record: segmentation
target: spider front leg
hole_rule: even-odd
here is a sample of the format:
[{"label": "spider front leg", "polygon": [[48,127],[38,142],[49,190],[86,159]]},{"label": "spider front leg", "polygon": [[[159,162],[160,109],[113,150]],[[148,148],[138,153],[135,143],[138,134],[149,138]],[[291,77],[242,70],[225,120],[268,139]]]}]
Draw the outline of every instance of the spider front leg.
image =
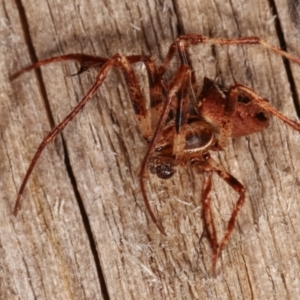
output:
[{"label": "spider front leg", "polygon": [[[86,71],[91,68],[100,69],[106,63],[111,59],[98,56],[90,55],[79,53],[72,53],[68,54],[51,57],[37,62],[24,68],[17,72],[12,75],[11,78],[13,80],[25,73],[30,71],[52,63],[68,61],[73,61],[79,63],[80,67],[76,74],[71,75],[73,76],[78,75]],[[146,64],[151,64],[152,58],[148,56],[144,55],[133,55],[129,56],[126,56],[127,61],[131,64],[142,62]],[[147,69],[151,70],[155,68],[151,67]]]},{"label": "spider front leg", "polygon": [[[178,53],[182,64],[186,64],[191,65],[189,57],[187,53],[188,48],[193,45],[205,44],[214,45],[224,45],[228,46],[235,45],[259,45],[296,63],[300,65],[300,59],[297,57],[265,42],[265,41],[259,38],[254,36],[237,38],[235,39],[211,38],[203,35],[191,33],[192,34],[186,34],[178,37],[175,42],[172,43],[166,56],[162,64],[158,70],[159,74],[164,74],[169,66],[170,62],[176,53]],[[194,79],[191,81],[194,82]]]},{"label": "spider front leg", "polygon": [[45,59],[37,62],[24,68],[17,72],[12,75],[11,78],[13,80],[15,79],[26,72],[28,72],[32,70],[48,64],[51,64],[55,62],[72,61],[78,62],[80,64],[80,68],[76,74],[73,75],[78,75],[82,73],[90,68],[99,68],[103,66],[108,60],[108,59],[96,56],[89,55],[77,53],[73,53],[75,54],[69,54],[57,56]]},{"label": "spider front leg", "polygon": [[[154,60],[152,57],[144,55],[131,55],[125,57],[128,64],[143,63],[147,69],[150,92],[150,98],[151,116],[154,116],[151,120],[152,128],[155,128],[162,106],[166,92],[166,85],[163,79],[158,74],[157,68]],[[72,61],[79,63],[80,66],[78,71],[74,74],[72,76],[78,75],[92,68],[99,70],[111,59],[98,56],[89,55],[78,53],[72,53],[74,54],[69,54],[51,57],[37,62],[22,69],[11,76],[12,81],[24,73],[43,66],[57,62]],[[145,107],[144,99],[136,96],[134,101],[132,101],[133,107],[137,116],[141,113],[144,114],[144,105]],[[139,123],[142,135],[147,141],[152,134]],[[134,82],[135,87],[137,85],[136,80],[128,78],[128,80]],[[133,73],[130,66],[125,68],[130,69],[127,73],[129,74]],[[132,75],[128,76],[132,78]]]},{"label": "spider front leg", "polygon": [[[211,158],[209,152],[204,152],[201,159],[196,159],[192,161],[192,165],[196,167],[200,172],[204,174],[204,179],[203,183],[201,196],[201,200],[203,211],[203,215],[204,227],[208,235],[208,237],[213,254],[213,271],[215,272],[217,260],[222,250],[225,246],[234,228],[236,219],[239,212],[245,201],[245,189],[243,185],[234,177],[225,170],[221,165]],[[217,173],[221,178],[239,194],[239,196],[227,225],[227,228],[223,237],[219,243],[217,236],[217,233],[215,228],[214,219],[211,208],[211,203],[210,192],[212,188],[212,176],[213,172]]]},{"label": "spider front leg", "polygon": [[[145,204],[150,215],[153,221],[161,233],[165,234],[164,230],[152,212],[148,199],[146,190],[144,180],[148,171],[149,162],[154,152],[157,148],[158,143],[160,139],[168,117],[170,110],[175,107],[178,107],[179,114],[182,115],[180,107],[182,106],[176,104],[179,96],[179,101],[187,102],[189,94],[191,70],[187,65],[183,64],[176,73],[169,84],[168,91],[166,96],[166,100],[163,105],[161,113],[155,129],[154,135],[149,143],[147,151],[142,162],[141,167],[139,174],[140,182],[141,189]],[[183,140],[185,141],[185,129],[181,132],[177,132],[174,139],[178,138],[177,142],[178,148],[176,148],[176,153],[181,158],[184,149],[180,141]],[[161,174],[161,178],[169,172],[171,177],[174,174],[171,169],[163,171],[166,173]],[[180,125],[185,125],[187,121],[186,116],[184,120],[179,121]]]},{"label": "spider front leg", "polygon": [[[118,54],[107,60],[103,63],[102,59],[95,58],[93,61],[93,67],[98,62],[103,64],[96,78],[95,82],[87,93],[69,114],[43,139],[34,156],[25,175],[18,193],[13,212],[16,216],[20,203],[20,201],[26,185],[36,163],[42,152],[50,142],[54,140],[56,137],[85,105],[96,92],[103,83],[109,71],[114,67],[121,69],[126,79],[132,104],[135,112],[140,129],[144,138],[149,140],[152,135],[150,120],[142,94],[140,90],[138,82],[130,64],[130,62],[126,57],[119,54]],[[14,78],[27,71],[40,66],[55,61],[52,59],[42,61],[27,68],[15,74]],[[57,57],[58,61],[67,60],[71,60],[70,56],[65,56]],[[80,55],[76,57],[76,59],[91,58],[90,56]],[[131,62],[141,58],[133,56]],[[149,213],[153,214],[150,209]]]}]

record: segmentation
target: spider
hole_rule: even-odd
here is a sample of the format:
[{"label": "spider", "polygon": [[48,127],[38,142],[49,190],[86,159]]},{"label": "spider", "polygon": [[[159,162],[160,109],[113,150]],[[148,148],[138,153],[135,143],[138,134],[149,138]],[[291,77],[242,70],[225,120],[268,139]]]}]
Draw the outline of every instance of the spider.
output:
[{"label": "spider", "polygon": [[[148,144],[147,150],[144,156],[139,174],[140,185],[145,205],[152,220],[160,232],[166,233],[150,207],[144,181],[148,170],[162,179],[169,179],[175,174],[176,168],[190,163],[198,172],[203,174],[203,182],[201,194],[202,211],[204,228],[212,251],[212,263],[214,271],[218,257],[225,246],[234,228],[237,216],[245,201],[245,187],[210,156],[210,151],[219,151],[225,149],[228,138],[245,136],[262,130],[268,126],[270,116],[274,115],[293,129],[300,132],[300,123],[287,118],[251,89],[239,83],[235,83],[226,90],[208,78],[204,78],[203,89],[199,95],[195,95],[197,81],[191,65],[188,49],[191,45],[201,44],[220,45],[243,45],[256,44],[268,49],[300,65],[300,59],[255,37],[245,37],[234,39],[211,38],[197,34],[187,34],[179,37],[172,43],[166,57],[158,68],[152,56],[138,55],[125,56],[118,54],[108,58],[83,54],[70,54],[53,57],[40,61],[19,71],[12,76],[12,80],[28,71],[54,62],[69,61],[79,62],[80,67],[76,75],[80,74],[91,68],[96,68],[98,73],[93,85],[73,110],[43,139],[34,156],[25,175],[18,193],[13,212],[16,215],[20,205],[20,200],[31,173],[40,155],[45,148],[66,126],[96,92],[104,81],[109,71],[113,68],[119,68],[124,74],[128,88],[133,108],[142,136]],[[212,188],[212,176],[214,172],[238,193],[238,198],[227,225],[227,228],[221,240],[218,239],[211,208],[210,192]],[[144,63],[148,74],[150,94],[150,108],[147,108],[136,77],[131,65],[137,63]],[[168,83],[164,76],[171,61],[177,52],[180,60],[180,66]]]}]

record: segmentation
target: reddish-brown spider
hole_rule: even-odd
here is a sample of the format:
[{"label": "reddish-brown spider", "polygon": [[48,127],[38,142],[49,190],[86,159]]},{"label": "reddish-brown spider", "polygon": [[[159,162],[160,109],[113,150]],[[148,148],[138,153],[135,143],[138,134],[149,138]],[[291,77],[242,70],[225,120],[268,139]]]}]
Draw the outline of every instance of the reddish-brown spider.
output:
[{"label": "reddish-brown spider", "polygon": [[[288,53],[270,45],[256,37],[247,37],[235,39],[215,39],[196,34],[189,34],[179,37],[170,47],[168,53],[161,66],[157,68],[154,61],[151,57],[142,55],[124,56],[117,54],[110,59],[82,54],[73,54],[58,56],[43,60],[23,69],[11,77],[14,79],[25,72],[53,62],[68,61],[77,61],[80,65],[79,74],[90,68],[98,68],[98,74],[93,85],[76,107],[44,138],[37,150],[29,166],[18,193],[14,208],[15,215],[20,205],[20,199],[30,175],[42,151],[64,128],[101,86],[110,70],[115,67],[121,69],[126,79],[133,107],[142,136],[148,142],[148,147],[142,163],[139,175],[141,188],[145,204],[151,218],[161,233],[165,232],[156,218],[151,208],[148,200],[144,182],[148,170],[160,178],[167,179],[173,176],[177,166],[183,166],[189,162],[199,172],[203,174],[203,182],[201,198],[204,225],[213,254],[213,269],[215,269],[218,256],[226,244],[232,232],[238,214],[245,200],[245,187],[218,163],[211,158],[210,151],[218,151],[225,148],[228,138],[243,136],[262,130],[268,125],[270,115],[274,115],[295,130],[300,131],[300,124],[284,116],[251,89],[243,85],[235,83],[227,90],[220,87],[210,80],[205,78],[202,92],[196,96],[197,101],[190,101],[196,86],[196,81],[187,50],[191,45],[200,44],[223,45],[241,45],[258,44],[300,65],[300,59]],[[238,193],[239,197],[230,218],[223,239],[218,240],[211,208],[211,200],[209,195],[212,188],[212,175],[215,171],[219,176]],[[145,64],[147,70],[150,90],[150,109],[147,108],[131,65],[140,61]],[[179,68],[169,83],[163,78],[173,56],[177,53],[181,63]]]}]

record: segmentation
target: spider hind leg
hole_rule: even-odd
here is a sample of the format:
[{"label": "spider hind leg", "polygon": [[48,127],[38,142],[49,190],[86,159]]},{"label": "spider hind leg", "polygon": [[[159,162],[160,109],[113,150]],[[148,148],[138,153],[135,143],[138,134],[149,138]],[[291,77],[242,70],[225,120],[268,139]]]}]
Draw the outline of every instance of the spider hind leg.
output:
[{"label": "spider hind leg", "polygon": [[[222,250],[226,245],[231,234],[234,228],[237,216],[245,201],[245,193],[246,191],[243,185],[234,177],[225,170],[221,165],[211,158],[208,152],[202,153],[202,159],[192,161],[193,166],[195,166],[200,173],[203,173],[204,177],[201,196],[201,202],[203,211],[203,215],[204,229],[206,231],[207,235],[213,254],[212,262],[213,264],[213,270],[215,273],[217,260]],[[223,237],[220,241],[218,241],[217,234],[214,221],[214,217],[212,213],[211,207],[211,203],[210,192],[212,189],[212,176],[214,172],[219,176],[231,187],[240,195],[231,214],[231,216],[227,224],[227,227]]]}]

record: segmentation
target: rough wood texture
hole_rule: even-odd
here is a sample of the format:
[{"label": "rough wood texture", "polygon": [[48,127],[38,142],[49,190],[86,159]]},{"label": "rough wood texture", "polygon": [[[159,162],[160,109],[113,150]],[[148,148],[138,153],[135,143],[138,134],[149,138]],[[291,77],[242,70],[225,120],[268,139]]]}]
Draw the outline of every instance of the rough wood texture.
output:
[{"label": "rough wood texture", "polygon": [[[147,215],[138,184],[137,175],[145,148],[137,127],[122,75],[113,71],[97,95],[67,127],[59,138],[47,148],[36,166],[23,197],[22,208],[17,217],[11,215],[17,191],[30,161],[43,136],[53,125],[51,119],[57,124],[76,104],[93,82],[95,71],[76,77],[69,77],[77,70],[73,63],[55,64],[42,68],[41,73],[31,72],[12,82],[8,76],[36,60],[59,54],[79,52],[110,57],[117,52],[125,54],[151,54],[159,60],[166,54],[169,45],[182,33],[196,32],[214,37],[258,36],[277,46],[284,40],[288,51],[299,56],[300,19],[297,1],[288,0],[180,1],[86,1],[2,0],[0,10],[1,31],[0,66],[0,175],[0,299],[282,299],[298,299],[300,292],[299,276],[300,242],[300,193],[299,180],[300,134],[291,130],[276,120],[262,133],[232,141],[226,151],[214,156],[247,187],[247,200],[239,216],[236,228],[218,263],[216,276],[211,275],[211,252],[206,239],[199,240],[203,232],[199,204],[202,177],[185,168],[169,182],[162,182],[150,176],[148,188],[151,203],[167,232],[167,238],[160,234]],[[204,75],[229,85],[235,80],[253,88],[287,116],[297,119],[290,87],[299,93],[300,83],[300,66],[292,65],[290,77],[295,81],[295,87],[289,83],[285,64],[281,58],[258,47],[209,47],[197,46],[192,49],[194,66],[200,85]],[[228,220],[237,195],[219,179],[215,177],[214,211],[220,233]],[[140,65],[136,69],[139,78],[145,78],[145,70]]]}]

